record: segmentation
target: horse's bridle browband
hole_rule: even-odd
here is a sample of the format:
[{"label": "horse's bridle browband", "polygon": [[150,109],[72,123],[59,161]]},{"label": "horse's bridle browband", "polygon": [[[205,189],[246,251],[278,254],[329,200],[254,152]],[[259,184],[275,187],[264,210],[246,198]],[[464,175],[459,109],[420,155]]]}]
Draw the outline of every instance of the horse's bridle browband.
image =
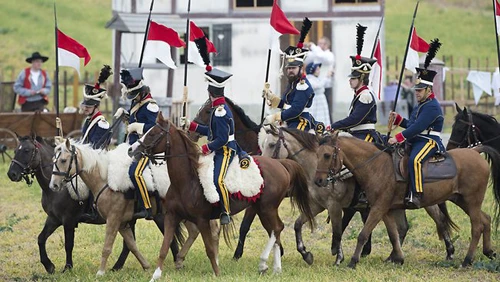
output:
[{"label": "horse's bridle browband", "polygon": [[[78,159],[75,146],[71,144],[70,150],[71,154],[69,163],[67,171],[63,172],[61,171],[57,165],[57,161],[60,156],[60,153],[56,155],[54,161],[54,165],[57,170],[52,172],[53,175],[62,176],[64,176],[63,183],[71,183],[72,188],[77,196],[78,198],[79,204],[82,206],[83,202],[79,194],[78,187],[78,180],[77,176],[81,173],[81,170],[79,170],[78,163]],[[69,175],[72,168],[73,163],[75,163],[75,172],[73,175]],[[73,184],[73,179],[75,179],[75,184]]]},{"label": "horse's bridle browband", "polygon": [[40,143],[35,140],[33,140],[32,139],[34,148],[32,152],[30,160],[27,165],[24,164],[15,159],[15,158],[11,160],[11,162],[21,167],[22,169],[21,175],[23,179],[24,179],[28,186],[31,186],[33,183],[33,179],[36,172],[36,170],[32,166],[36,156],[38,155],[39,157],[39,163],[40,169],[42,174],[45,179],[50,180],[44,173],[43,168],[47,166],[42,166],[42,160],[40,155],[39,150]]}]

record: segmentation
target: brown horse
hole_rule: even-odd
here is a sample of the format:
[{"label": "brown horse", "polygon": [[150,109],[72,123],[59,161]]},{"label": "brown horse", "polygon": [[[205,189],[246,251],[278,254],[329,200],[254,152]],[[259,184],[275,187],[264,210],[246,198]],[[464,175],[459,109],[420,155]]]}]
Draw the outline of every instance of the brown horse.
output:
[{"label": "brown horse", "polygon": [[[403,263],[404,259],[393,216],[394,210],[404,208],[404,198],[407,190],[406,183],[396,181],[395,172],[391,155],[371,144],[352,137],[339,137],[337,132],[323,139],[318,150],[318,165],[316,175],[316,181],[320,183],[326,180],[329,174],[338,174],[343,164],[351,171],[356,179],[365,190],[371,209],[368,219],[358,237],[356,249],[348,266],[354,268],[359,261],[362,248],[373,229],[383,218],[393,247],[392,262]],[[470,217],[472,234],[469,248],[466,256],[462,264],[463,267],[471,265],[481,235],[483,235],[483,254],[492,259],[496,256],[491,245],[491,218],[481,208],[488,182],[490,171],[489,163],[478,153],[486,153],[490,159],[494,193],[497,207],[500,203],[500,155],[492,147],[482,146],[473,150],[467,149],[457,149],[449,151],[449,156],[456,162],[457,174],[453,179],[447,179],[424,184],[425,195],[422,202],[423,207],[434,205],[449,200],[456,204]]]},{"label": "brown horse", "polygon": [[[199,180],[198,169],[200,151],[198,146],[188,138],[184,132],[180,131],[168,120],[164,119],[161,113],[159,113],[156,125],[152,128],[137,142],[129,150],[129,155],[135,156],[141,153],[151,155],[164,153],[170,178],[172,184],[166,195],[167,200],[164,204],[166,230],[156,269],[152,281],[161,278],[163,263],[168,252],[168,247],[173,238],[173,233],[170,227],[176,227],[183,218],[195,223],[202,234],[207,254],[210,260],[215,275],[220,275],[217,253],[212,237],[209,223],[211,219],[213,205],[206,200]],[[250,206],[256,211],[269,236],[269,240],[264,251],[261,255],[259,267],[260,273],[269,269],[266,263],[272,248],[274,247],[274,272],[281,272],[280,239],[280,234],[284,226],[278,214],[278,207],[289,191],[292,200],[305,215],[312,221],[306,175],[303,169],[296,162],[289,160],[279,160],[263,157],[255,157],[259,163],[265,185],[259,199],[254,203],[238,200],[231,198],[231,206],[232,214],[235,214]],[[225,232],[227,236],[227,227]]]}]

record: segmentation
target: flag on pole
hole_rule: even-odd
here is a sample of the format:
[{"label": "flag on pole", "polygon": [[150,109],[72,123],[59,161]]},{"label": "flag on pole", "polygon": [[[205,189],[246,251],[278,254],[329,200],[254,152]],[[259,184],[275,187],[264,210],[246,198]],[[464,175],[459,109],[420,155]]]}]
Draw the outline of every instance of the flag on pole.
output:
[{"label": "flag on pole", "polygon": [[147,38],[147,42],[145,50],[145,53],[152,57],[158,58],[161,62],[171,69],[175,69],[177,68],[171,56],[171,47],[185,47],[185,43],[179,36],[177,32],[172,29],[157,23],[151,20],[149,32]]},{"label": "flag on pole", "polygon": [[284,34],[301,34],[289,21],[284,13],[278,5],[276,0],[275,0],[273,4],[270,20],[271,30],[270,28],[269,48],[274,51],[281,53],[279,41],[279,37]]},{"label": "flag on pole", "polygon": [[495,0],[495,5],[494,10],[495,8],[495,13],[497,29],[497,35],[500,35],[500,5],[498,1],[499,0]]},{"label": "flag on pole", "polygon": [[415,27],[414,27],[412,32],[412,36],[410,42],[410,47],[408,50],[407,59],[405,64],[405,68],[410,71],[414,73],[416,73],[415,67],[419,67],[419,54],[417,53],[425,53],[429,50],[429,45],[425,40],[421,38],[417,35]]},{"label": "flag on pole", "polygon": [[[188,49],[189,55],[189,62],[190,62],[202,67],[206,67],[202,59],[196,46],[197,45],[193,43],[194,44],[189,44]],[[189,27],[190,33],[189,40],[192,42],[196,39],[204,37],[205,35],[202,29],[197,26],[193,21],[190,21],[190,29]],[[206,40],[208,53],[217,53],[217,51],[213,43],[207,38],[205,38]]]},{"label": "flag on pole", "polygon": [[92,59],[86,48],[81,44],[72,38],[66,35],[57,28],[57,41],[58,63],[59,66],[66,66],[73,67],[79,74],[80,64],[80,58],[84,58],[84,67]]},{"label": "flag on pole", "polygon": [[381,95],[382,77],[383,67],[381,49],[381,44],[380,39],[377,39],[377,41],[374,54],[373,53],[373,57],[377,60],[375,64],[372,66],[372,70],[370,74],[370,83],[372,90],[377,96],[380,101]]}]

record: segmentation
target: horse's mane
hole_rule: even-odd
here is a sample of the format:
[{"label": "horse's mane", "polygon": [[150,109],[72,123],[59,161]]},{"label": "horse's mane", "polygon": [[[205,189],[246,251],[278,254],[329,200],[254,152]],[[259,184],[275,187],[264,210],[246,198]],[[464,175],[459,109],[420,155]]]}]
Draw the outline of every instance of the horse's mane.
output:
[{"label": "horse's mane", "polygon": [[477,117],[484,121],[490,125],[498,126],[498,122],[495,117],[491,115],[485,114],[478,112],[472,111],[472,115]]},{"label": "horse's mane", "polygon": [[[79,150],[82,165],[81,169],[86,172],[90,172],[95,169],[98,169],[102,179],[107,179],[108,163],[108,159],[106,154],[107,150],[97,150],[93,149],[91,144],[82,144],[73,140],[70,140],[70,143],[75,146],[75,148]],[[63,151],[68,152],[64,142],[56,147],[57,150],[58,146]]]},{"label": "horse's mane", "polygon": [[190,168],[196,176],[199,164],[199,157],[200,151],[196,143],[195,143],[188,137],[187,133],[183,131],[177,130],[186,147],[188,157],[190,161]]},{"label": "horse's mane", "polygon": [[305,149],[312,151],[316,151],[316,150],[318,146],[318,138],[317,136],[298,129],[288,128],[282,127],[281,129],[286,132],[293,136]]},{"label": "horse's mane", "polygon": [[249,118],[248,115],[246,115],[244,111],[240,106],[236,105],[233,101],[226,97],[225,99],[228,104],[233,110],[235,114],[239,116],[245,126],[253,130],[257,130],[258,129],[258,125]]}]

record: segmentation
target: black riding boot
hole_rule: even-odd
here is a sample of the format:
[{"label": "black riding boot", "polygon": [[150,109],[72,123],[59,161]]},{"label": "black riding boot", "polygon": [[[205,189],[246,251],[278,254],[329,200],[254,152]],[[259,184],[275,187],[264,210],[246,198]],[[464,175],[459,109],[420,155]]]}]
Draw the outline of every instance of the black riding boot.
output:
[{"label": "black riding boot", "polygon": [[368,206],[368,201],[365,194],[364,190],[362,190],[360,186],[356,181],[355,183],[355,191],[353,197],[353,201],[351,202],[357,202],[354,204],[354,208],[358,209],[363,208],[367,208]]},{"label": "black riding boot", "polygon": [[220,202],[222,213],[221,211],[220,220],[220,224],[222,225],[226,225],[230,223],[231,222],[231,218],[229,213],[224,205],[223,200],[221,200]]},{"label": "black riding boot", "polygon": [[83,214],[82,213],[79,219],[80,222],[92,222],[96,220],[97,220],[98,216],[97,211],[94,207],[93,203],[94,199],[93,200],[93,196],[90,192],[90,194],[87,200],[86,207]]},{"label": "black riding boot", "polygon": [[151,220],[154,218],[152,213],[152,209],[150,208],[146,208],[143,200],[141,195],[137,195],[139,193],[136,193],[137,200],[137,207],[136,211],[133,216],[134,221],[136,219],[144,218],[147,220]]},{"label": "black riding boot", "polygon": [[416,193],[410,192],[405,199],[405,203],[407,208],[410,209],[417,209],[421,208],[421,202],[423,195],[423,193]]}]

